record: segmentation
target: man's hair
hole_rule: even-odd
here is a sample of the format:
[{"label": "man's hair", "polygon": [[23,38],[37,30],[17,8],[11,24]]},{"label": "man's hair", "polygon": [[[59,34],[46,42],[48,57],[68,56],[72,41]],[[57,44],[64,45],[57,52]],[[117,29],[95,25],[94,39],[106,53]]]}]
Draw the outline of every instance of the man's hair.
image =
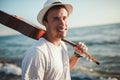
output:
[{"label": "man's hair", "polygon": [[[48,12],[51,10],[55,10],[63,8],[65,8],[67,12],[68,12],[68,11],[64,5],[54,5],[56,6],[52,6],[45,14],[42,21],[46,21],[47,23],[48,19],[47,21]],[[69,13],[68,14],[69,16]]]}]

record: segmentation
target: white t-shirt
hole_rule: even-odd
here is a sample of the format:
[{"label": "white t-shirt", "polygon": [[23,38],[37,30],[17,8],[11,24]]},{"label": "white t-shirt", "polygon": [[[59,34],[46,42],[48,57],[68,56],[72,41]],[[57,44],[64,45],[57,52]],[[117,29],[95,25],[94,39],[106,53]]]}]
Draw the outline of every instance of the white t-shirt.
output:
[{"label": "white t-shirt", "polygon": [[27,51],[26,55],[23,60],[22,65],[22,80],[71,80],[70,75],[69,63],[69,59],[66,45],[61,40],[61,45],[59,47],[46,40],[45,38],[41,38]]}]

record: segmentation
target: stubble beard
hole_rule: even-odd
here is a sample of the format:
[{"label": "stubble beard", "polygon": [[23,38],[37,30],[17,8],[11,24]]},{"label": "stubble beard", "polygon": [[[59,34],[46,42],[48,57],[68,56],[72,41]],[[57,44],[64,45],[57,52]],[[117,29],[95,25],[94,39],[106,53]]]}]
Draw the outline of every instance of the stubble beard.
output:
[{"label": "stubble beard", "polygon": [[67,31],[67,27],[64,31],[59,29],[57,30],[58,34],[57,37],[63,39],[66,37]]}]

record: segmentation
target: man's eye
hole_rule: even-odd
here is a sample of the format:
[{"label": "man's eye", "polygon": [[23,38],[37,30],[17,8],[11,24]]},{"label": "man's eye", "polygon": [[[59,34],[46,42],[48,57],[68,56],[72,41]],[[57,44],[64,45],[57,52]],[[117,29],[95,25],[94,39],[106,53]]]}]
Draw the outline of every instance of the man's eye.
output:
[{"label": "man's eye", "polygon": [[54,17],[53,20],[59,20],[58,17]]},{"label": "man's eye", "polygon": [[63,20],[66,20],[67,18],[68,17],[63,17]]}]

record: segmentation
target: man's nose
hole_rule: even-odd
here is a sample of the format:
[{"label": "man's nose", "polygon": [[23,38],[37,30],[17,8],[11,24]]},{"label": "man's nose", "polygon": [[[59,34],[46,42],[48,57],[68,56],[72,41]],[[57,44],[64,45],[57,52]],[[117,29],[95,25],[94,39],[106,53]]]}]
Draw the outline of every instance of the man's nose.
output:
[{"label": "man's nose", "polygon": [[65,20],[62,19],[61,18],[59,22],[60,26],[65,26]]}]

